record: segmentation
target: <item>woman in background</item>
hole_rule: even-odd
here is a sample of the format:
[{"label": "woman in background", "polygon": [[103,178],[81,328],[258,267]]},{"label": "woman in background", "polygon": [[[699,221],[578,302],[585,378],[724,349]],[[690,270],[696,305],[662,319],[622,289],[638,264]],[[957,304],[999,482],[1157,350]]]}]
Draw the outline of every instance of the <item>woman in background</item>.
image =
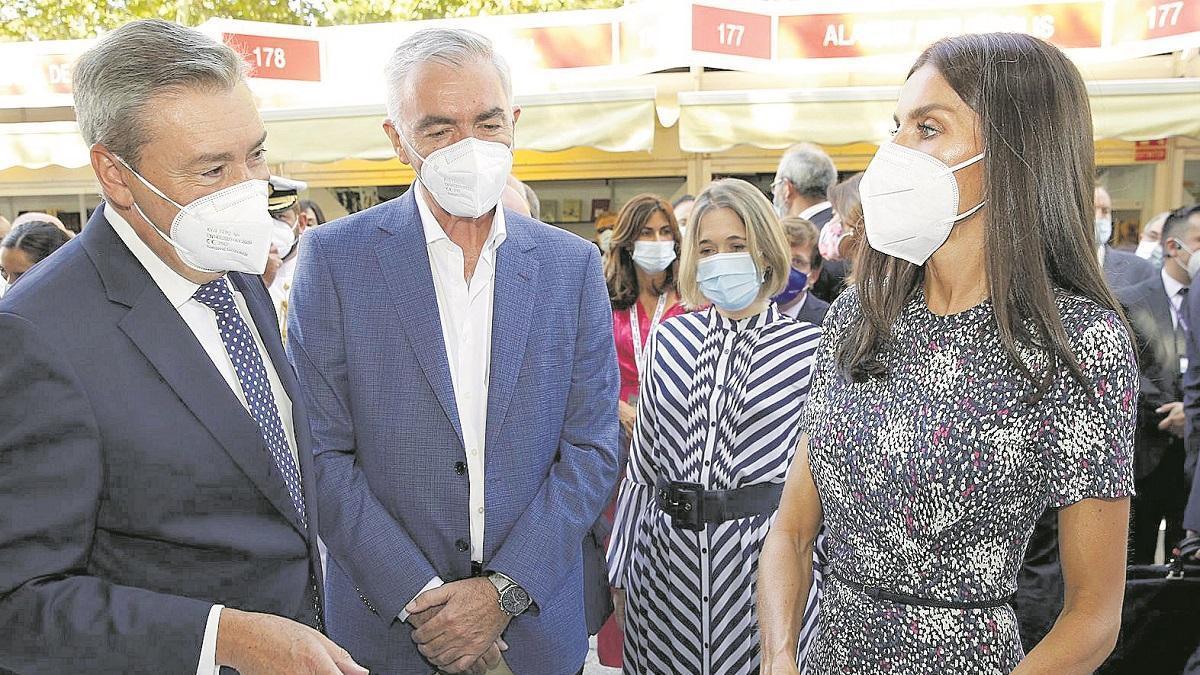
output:
[{"label": "woman in background", "polygon": [[[612,229],[611,248],[605,262],[605,271],[613,314],[614,334],[621,382],[618,406],[623,456],[628,457],[627,447],[632,437],[636,418],[637,396],[644,363],[645,346],[657,325],[666,319],[686,312],[677,292],[677,278],[680,230],[670,204],[656,195],[641,194],[628,201],[621,210]],[[598,637],[598,657],[604,666],[621,667],[624,596],[620,589],[614,589],[614,617],[606,622]],[[615,501],[604,513],[611,529],[615,508]],[[607,538],[601,543],[607,547]]]},{"label": "woman in background", "polygon": [[711,303],[708,309],[670,318],[650,336],[637,409],[636,428],[626,475],[621,484],[616,525],[609,550],[610,582],[626,592],[624,667],[628,674],[750,675],[759,669],[759,644],[755,627],[755,583],[759,550],[775,511],[795,448],[820,329],[783,316],[769,299],[786,288],[791,250],[769,202],[759,189],[738,179],[716,181],[698,197],[684,242],[679,272],[679,292],[691,308]]},{"label": "woman in background", "polygon": [[71,239],[71,235],[64,229],[50,222],[33,220],[21,223],[14,227],[10,231],[0,242],[0,271],[6,283],[11,286],[32,267],[43,260]]},{"label": "woman in background", "polygon": [[326,220],[322,210],[318,204],[312,200],[300,200],[299,205],[301,210],[301,214],[305,216],[306,222],[306,228],[315,227],[324,224]]},{"label": "woman in background", "polygon": [[859,187],[863,174],[860,172],[833,186],[828,193],[838,226],[835,235],[827,239],[825,231],[822,232],[821,251],[823,255],[835,256],[831,259],[843,259],[852,265],[859,243],[863,242],[863,215]]}]

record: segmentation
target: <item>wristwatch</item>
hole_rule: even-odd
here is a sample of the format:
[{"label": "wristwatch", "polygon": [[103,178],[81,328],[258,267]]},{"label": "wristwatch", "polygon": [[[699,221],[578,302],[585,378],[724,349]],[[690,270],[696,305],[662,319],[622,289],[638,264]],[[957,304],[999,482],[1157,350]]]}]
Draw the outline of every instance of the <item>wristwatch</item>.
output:
[{"label": "wristwatch", "polygon": [[519,616],[530,607],[532,601],[527,591],[510,578],[501,573],[493,572],[487,577],[495,587],[499,595],[499,604],[501,609],[511,617]]}]

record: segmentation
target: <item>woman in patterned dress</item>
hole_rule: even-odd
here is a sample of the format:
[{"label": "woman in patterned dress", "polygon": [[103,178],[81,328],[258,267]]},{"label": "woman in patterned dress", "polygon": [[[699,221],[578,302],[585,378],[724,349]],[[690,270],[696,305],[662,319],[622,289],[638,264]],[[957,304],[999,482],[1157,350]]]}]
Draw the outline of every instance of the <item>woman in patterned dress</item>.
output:
[{"label": "woman in patterned dress", "polygon": [[765,196],[745,181],[729,179],[716,182],[698,197],[683,245],[678,288],[689,307],[712,303],[709,309],[665,320],[650,339],[628,469],[620,489],[616,526],[609,548],[610,582],[626,592],[624,672],[648,675],[747,675],[758,671],[759,651],[754,611],[755,578],[760,547],[774,516],[799,435],[798,425],[808,390],[811,368],[820,333],[819,328],[784,317],[769,299],[784,289],[789,271],[789,246]]},{"label": "woman in patterned dress", "polygon": [[[857,284],[830,309],[795,467],[790,474],[777,522],[764,547],[759,587],[764,673],[791,673],[813,539],[824,521],[829,561],[821,609],[822,631],[810,654],[809,673],[1090,673],[1104,661],[1117,640],[1123,595],[1137,373],[1130,334],[1094,256],[1092,205],[1094,159],[1088,95],[1078,71],[1058,49],[1032,37],[1010,33],[952,37],[934,44],[918,59],[900,96],[894,142],[881,147],[861,183],[867,241],[856,261]],[[1034,522],[1048,506],[1057,508],[1067,603],[1051,633],[1024,655],[1009,600]]]}]

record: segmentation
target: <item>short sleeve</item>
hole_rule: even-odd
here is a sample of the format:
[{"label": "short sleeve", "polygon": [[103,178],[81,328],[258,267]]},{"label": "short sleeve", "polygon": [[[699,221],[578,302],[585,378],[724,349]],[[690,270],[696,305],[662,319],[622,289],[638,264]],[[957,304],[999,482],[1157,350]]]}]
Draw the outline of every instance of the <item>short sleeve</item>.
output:
[{"label": "short sleeve", "polygon": [[1058,509],[1089,498],[1121,498],[1133,494],[1133,445],[1138,389],[1138,371],[1135,352],[1128,330],[1115,313],[1105,312],[1082,327],[1072,338],[1073,350],[1085,376],[1086,384],[1065,373],[1060,375],[1053,400],[1045,402],[1054,406],[1047,417],[1052,421],[1043,457],[1048,479],[1049,505]]}]

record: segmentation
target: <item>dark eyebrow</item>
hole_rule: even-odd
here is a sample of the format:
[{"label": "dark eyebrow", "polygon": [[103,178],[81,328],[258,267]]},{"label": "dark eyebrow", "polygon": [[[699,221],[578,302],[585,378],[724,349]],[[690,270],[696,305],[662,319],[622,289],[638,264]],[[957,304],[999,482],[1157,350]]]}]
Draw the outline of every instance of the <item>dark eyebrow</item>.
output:
[{"label": "dark eyebrow", "polygon": [[452,126],[456,124],[456,120],[442,116],[429,115],[422,118],[415,126],[415,131],[423,131],[436,126]]},{"label": "dark eyebrow", "polygon": [[[195,158],[191,164],[195,165],[223,164],[234,161],[235,159],[232,153],[225,152],[223,153],[205,153]],[[268,134],[265,131],[256,144],[251,148],[252,152],[261,148],[265,143]]]},{"label": "dark eyebrow", "polygon": [[[953,114],[955,111],[947,105],[936,103],[931,103],[919,107],[911,111],[908,116],[909,119],[914,119],[926,116],[931,112],[938,111],[942,111]],[[898,127],[899,121],[897,116],[893,114],[893,120]]]},{"label": "dark eyebrow", "polygon": [[495,107],[480,114],[474,119],[477,124],[499,116],[503,116],[504,110],[499,107]]}]

